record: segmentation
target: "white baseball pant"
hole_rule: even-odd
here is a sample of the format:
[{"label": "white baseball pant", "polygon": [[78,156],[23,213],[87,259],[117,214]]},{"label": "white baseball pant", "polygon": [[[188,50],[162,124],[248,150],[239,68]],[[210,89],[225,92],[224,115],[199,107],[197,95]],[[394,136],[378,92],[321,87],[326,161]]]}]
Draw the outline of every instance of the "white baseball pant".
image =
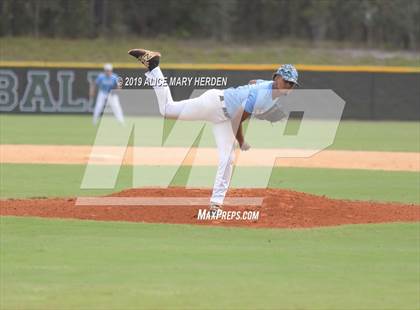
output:
[{"label": "white baseball pant", "polygon": [[[169,86],[165,85],[153,86],[158,100],[159,108],[161,115],[170,118],[176,118],[180,120],[199,120],[211,122],[213,125],[213,132],[218,151],[218,167],[213,188],[211,199],[211,203],[222,205],[230,182],[232,173],[234,157],[234,146],[236,138],[233,133],[231,121],[225,114],[223,110],[223,105],[221,96],[223,96],[223,90],[212,89],[205,92],[200,97],[179,101],[173,101]],[[147,77],[153,80],[163,81],[164,77],[159,67],[157,67],[151,71],[146,73]]]},{"label": "white baseball pant", "polygon": [[104,108],[107,102],[111,108],[112,111],[118,122],[122,123],[123,125],[124,121],[124,118],[122,109],[120,103],[119,98],[117,94],[102,92],[104,91],[99,91],[97,96],[93,114],[93,124],[96,125],[99,119],[100,115]]}]

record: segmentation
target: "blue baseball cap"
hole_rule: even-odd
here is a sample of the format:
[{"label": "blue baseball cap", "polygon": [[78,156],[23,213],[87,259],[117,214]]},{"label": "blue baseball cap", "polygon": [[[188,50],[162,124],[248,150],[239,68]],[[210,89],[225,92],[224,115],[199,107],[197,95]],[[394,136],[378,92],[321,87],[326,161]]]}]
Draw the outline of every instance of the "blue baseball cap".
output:
[{"label": "blue baseball cap", "polygon": [[290,64],[285,64],[278,68],[278,69],[274,74],[273,78],[277,75],[281,76],[285,81],[291,82],[299,86],[298,79],[298,72],[294,66]]}]

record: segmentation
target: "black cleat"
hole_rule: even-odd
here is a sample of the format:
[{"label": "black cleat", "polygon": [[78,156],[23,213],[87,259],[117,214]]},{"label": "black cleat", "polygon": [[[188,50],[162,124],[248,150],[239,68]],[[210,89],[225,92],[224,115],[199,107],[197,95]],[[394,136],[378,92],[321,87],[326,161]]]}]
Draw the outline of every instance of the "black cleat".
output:
[{"label": "black cleat", "polygon": [[159,64],[160,59],[161,55],[159,52],[156,52],[143,49],[133,49],[128,51],[128,55],[129,54],[137,59],[150,71],[157,67]]},{"label": "black cleat", "polygon": [[216,217],[218,214],[219,210],[222,210],[222,206],[220,205],[219,205],[212,203],[210,206],[210,213],[211,217]]}]

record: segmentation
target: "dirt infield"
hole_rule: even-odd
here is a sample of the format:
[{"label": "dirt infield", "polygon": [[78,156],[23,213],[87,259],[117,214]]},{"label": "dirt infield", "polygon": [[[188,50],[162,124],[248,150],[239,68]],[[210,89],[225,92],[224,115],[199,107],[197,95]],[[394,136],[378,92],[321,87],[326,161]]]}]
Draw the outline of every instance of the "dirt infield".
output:
[{"label": "dirt infield", "polygon": [[[0,163],[31,164],[81,164],[118,165],[122,163],[126,165],[149,165],[153,166],[160,165],[178,165],[213,166],[217,166],[218,160],[217,150],[213,148],[206,148],[190,149],[179,147],[164,148],[160,147],[127,147],[115,147],[76,145],[12,145],[2,144],[0,148]],[[420,154],[413,152],[388,152],[366,151],[324,150],[310,157],[305,158],[308,150],[284,149],[270,149],[252,148],[247,152],[238,153],[235,165],[257,167],[263,166],[296,167],[342,169],[357,169],[395,171],[420,171]],[[142,156],[133,156],[134,151],[138,152]],[[190,158],[186,155],[195,154]]]},{"label": "dirt infield", "polygon": [[[272,189],[238,189],[229,191],[228,197],[264,197],[263,203],[260,207],[252,206],[237,206],[225,207],[226,211],[259,211],[259,220],[197,220],[198,210],[205,208],[201,206],[120,206],[75,206],[76,198],[66,199],[62,198],[48,199],[15,199],[1,200],[0,215],[5,216],[27,216],[53,218],[70,218],[109,221],[122,221],[156,223],[196,224],[203,225],[281,228],[303,228],[352,224],[398,222],[420,222],[420,205],[407,205],[391,203],[362,202],[356,201],[336,200],[314,195],[286,190]],[[169,189],[131,189],[109,196],[116,197],[209,197],[211,190],[201,189],[167,188]]]}]

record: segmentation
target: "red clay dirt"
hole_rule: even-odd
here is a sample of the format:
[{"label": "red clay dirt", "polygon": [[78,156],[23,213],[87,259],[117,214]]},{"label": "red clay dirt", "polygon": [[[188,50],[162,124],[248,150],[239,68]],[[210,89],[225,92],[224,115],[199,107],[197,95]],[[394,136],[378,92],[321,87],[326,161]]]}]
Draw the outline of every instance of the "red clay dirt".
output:
[{"label": "red clay dirt", "polygon": [[[286,190],[272,189],[234,189],[229,191],[228,196],[233,197],[264,197],[262,206],[257,207],[233,206],[226,208],[227,211],[233,210],[238,211],[259,211],[259,221],[239,220],[197,220],[198,210],[205,208],[201,206],[75,206],[75,198],[31,199],[9,199],[0,201],[0,216],[25,216],[55,218],[69,218],[108,221],[120,221],[158,223],[196,224],[204,225],[278,228],[303,228],[352,224],[399,222],[420,222],[420,205],[406,205],[402,204],[336,200],[314,195]],[[210,197],[210,190],[204,189],[195,189],[175,188],[159,189],[132,189],[111,195],[121,197]]]}]

